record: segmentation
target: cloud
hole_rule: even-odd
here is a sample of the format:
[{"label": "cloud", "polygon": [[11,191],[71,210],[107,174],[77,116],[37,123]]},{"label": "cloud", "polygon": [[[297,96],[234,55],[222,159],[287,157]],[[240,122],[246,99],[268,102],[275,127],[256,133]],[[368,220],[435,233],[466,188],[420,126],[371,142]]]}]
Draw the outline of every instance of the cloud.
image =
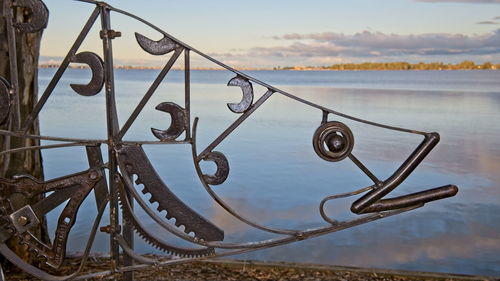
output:
[{"label": "cloud", "polygon": [[415,0],[418,2],[437,3],[461,3],[480,4],[500,4],[500,0]]},{"label": "cloud", "polygon": [[[316,65],[328,65],[336,63],[374,61],[406,61],[415,63],[421,61],[439,61],[455,63],[465,60],[472,60],[479,63],[487,61],[500,61],[500,28],[490,33],[469,35],[465,34],[434,33],[414,34],[401,34],[387,33],[367,30],[352,34],[330,32],[314,33],[292,33],[272,37],[276,42],[274,46],[258,46],[236,52],[222,53],[216,53],[210,54],[221,60],[234,62],[236,66],[251,66],[258,67],[302,65],[311,66]],[[482,22],[478,24],[493,24]]]},{"label": "cloud", "polygon": [[481,35],[447,34],[442,33],[402,35],[377,32],[365,31],[351,35],[331,32],[303,34],[293,33],[275,37],[275,39],[282,41],[293,41],[290,45],[284,46],[254,48],[249,51],[253,55],[284,57],[299,56],[303,57],[330,56],[336,57],[341,56],[366,57],[382,56],[386,57],[416,55],[422,56],[467,54],[471,55],[500,54],[500,28],[492,33]]},{"label": "cloud", "polygon": [[500,24],[494,21],[479,21],[481,22],[477,22],[476,24],[491,25],[495,25]]}]

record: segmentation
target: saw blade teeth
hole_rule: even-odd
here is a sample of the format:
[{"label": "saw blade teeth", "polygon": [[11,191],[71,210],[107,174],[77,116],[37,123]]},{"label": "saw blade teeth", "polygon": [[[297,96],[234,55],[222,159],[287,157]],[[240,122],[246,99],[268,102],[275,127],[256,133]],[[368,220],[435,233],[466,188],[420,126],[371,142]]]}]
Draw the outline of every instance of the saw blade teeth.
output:
[{"label": "saw blade teeth", "polygon": [[149,200],[150,203],[154,203],[155,201],[153,197],[152,196]]},{"label": "saw blade teeth", "polygon": [[144,194],[147,194],[148,192],[146,188],[147,187],[144,187],[141,192]]},{"label": "saw blade teeth", "polygon": [[138,186],[139,185],[143,184],[142,180],[139,178],[137,178],[135,182]]},{"label": "saw blade teeth", "polygon": [[167,213],[165,217],[169,220],[172,219],[173,216],[167,211]]}]

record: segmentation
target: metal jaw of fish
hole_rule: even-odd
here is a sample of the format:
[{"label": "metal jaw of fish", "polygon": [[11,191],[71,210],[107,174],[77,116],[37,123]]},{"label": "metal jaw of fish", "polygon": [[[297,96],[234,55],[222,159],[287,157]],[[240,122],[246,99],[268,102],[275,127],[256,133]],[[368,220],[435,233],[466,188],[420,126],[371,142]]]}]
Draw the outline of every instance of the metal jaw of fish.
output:
[{"label": "metal jaw of fish", "polygon": [[[34,108],[21,125],[19,121],[19,92],[17,82],[17,59],[10,59],[11,80],[0,77],[0,124],[7,124],[10,130],[0,130],[0,135],[7,138],[40,139],[59,143],[1,150],[0,156],[28,151],[80,146],[86,149],[90,169],[44,182],[26,175],[10,179],[0,178],[0,253],[14,264],[39,279],[54,280],[83,279],[144,269],[149,265],[158,266],[191,261],[202,258],[227,256],[286,244],[334,232],[412,210],[432,201],[454,196],[459,189],[453,185],[447,185],[393,198],[385,198],[411,174],[439,142],[439,135],[379,123],[348,115],[311,102],[270,85],[226,65],[181,41],[141,18],[102,2],[91,0],[79,0],[96,6]],[[312,136],[312,148],[320,159],[331,162],[352,161],[374,184],[349,192],[325,197],[319,204],[319,213],[327,224],[311,229],[279,229],[262,224],[244,216],[218,195],[213,186],[225,184],[230,175],[230,162],[224,153],[216,150],[227,137],[274,95],[280,95],[318,110],[318,127]],[[261,241],[225,242],[225,231],[181,200],[167,185],[152,165],[143,147],[148,144],[191,145],[193,163],[200,182],[210,197],[227,213],[248,226],[279,236]],[[73,63],[87,64],[93,74],[88,84],[70,84],[71,88],[84,99],[103,93],[106,100],[106,120],[108,135],[106,139],[88,139],[34,135],[27,133],[38,120],[40,112],[54,91],[65,70]],[[116,103],[112,41],[121,36],[121,32],[111,29],[111,13],[121,14],[148,26],[161,34],[161,39],[154,40],[138,33],[134,33],[138,45],[149,54],[165,60],[165,64],[123,125],[119,125]],[[225,103],[229,110],[238,115],[229,126],[198,154],[197,147],[197,136],[198,117],[192,123],[190,61],[191,52],[234,74],[226,85],[241,90],[241,101]],[[380,179],[353,154],[355,135],[348,125],[337,120],[338,117],[354,122],[423,137],[422,141],[391,176],[384,180]],[[80,206],[92,191],[95,196],[97,214],[89,235],[79,268],[70,275],[52,275],[41,268],[25,262],[7,246],[6,241],[16,239],[17,243],[26,244],[42,262],[56,269],[64,263],[69,234],[75,223]],[[184,54],[184,105],[167,100],[153,108],[170,115],[170,124],[167,129],[151,128],[152,136],[159,140],[124,141],[124,137],[181,55]],[[15,35],[20,32],[38,32],[47,26],[49,11],[41,0],[5,0],[4,7],[10,54],[15,54]],[[82,274],[105,209],[109,209],[109,225],[99,228],[110,237],[110,254],[113,266],[109,271],[87,274]],[[360,195],[351,205],[354,219],[343,221],[331,218],[324,207],[330,200]],[[140,255],[134,251],[132,230],[151,245],[179,258],[165,261]],[[66,202],[58,218],[53,241],[42,241],[33,230],[44,224],[45,215]],[[78,51],[99,17],[101,24],[100,36],[103,48],[102,59],[96,52]],[[134,204],[138,205],[162,231],[153,231],[138,218]],[[16,7],[28,8],[33,16],[30,22],[16,22],[13,11]],[[40,195],[47,196],[34,204],[17,205],[19,197],[30,199]],[[217,170],[212,174],[203,172],[201,161],[213,162]],[[173,243],[172,237],[192,245],[186,248]],[[254,84],[266,90],[260,97],[254,94]],[[101,146],[107,146],[107,162],[102,161]],[[150,196],[149,202],[145,201],[139,191]],[[126,257],[121,261],[120,247]]]}]

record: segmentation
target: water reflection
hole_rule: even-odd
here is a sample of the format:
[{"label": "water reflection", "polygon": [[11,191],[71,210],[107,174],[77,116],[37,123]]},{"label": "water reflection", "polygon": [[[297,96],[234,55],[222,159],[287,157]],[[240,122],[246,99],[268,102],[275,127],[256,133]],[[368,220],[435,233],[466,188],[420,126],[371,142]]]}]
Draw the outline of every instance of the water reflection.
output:
[{"label": "water reflection", "polygon": [[[451,272],[500,275],[499,235],[500,157],[500,129],[496,123],[500,118],[500,83],[493,72],[262,72],[252,73],[260,78],[304,98],[342,112],[382,123],[425,131],[438,131],[442,137],[441,142],[412,175],[392,195],[396,196],[451,183],[458,185],[461,190],[456,197],[431,204],[413,212],[315,239],[245,255],[238,258],[249,258]],[[275,93],[271,98],[215,149],[227,155],[231,168],[230,177],[223,185],[215,187],[216,192],[234,208],[249,218],[269,226],[303,229],[324,224],[318,212],[318,204],[325,196],[354,190],[370,185],[371,181],[350,161],[331,163],[320,160],[312,149],[311,138],[321,120],[322,112]],[[253,230],[234,219],[212,201],[198,181],[191,159],[189,145],[175,146],[145,146],[145,150],[154,166],[167,184],[181,199],[225,230],[228,241],[251,241],[270,238],[268,234]],[[68,85],[83,75],[77,70],[68,70],[41,115],[42,133],[48,135],[101,138],[106,136],[103,94],[87,98],[72,93]],[[226,103],[241,99],[241,90],[224,86],[233,74],[221,71],[192,71],[192,116],[200,116],[198,150],[202,150],[239,116],[227,111]],[[421,136],[390,131],[330,116],[349,125],[355,136],[354,153],[381,179],[390,176],[422,140]],[[153,109],[159,102],[170,101],[183,104],[183,86],[182,73],[173,70],[126,136],[128,140],[154,140],[150,128],[166,128],[169,123],[168,115]],[[156,75],[157,71],[121,71],[116,72],[119,118],[122,125]],[[48,179],[87,168],[82,148],[43,152],[45,169]],[[73,250],[77,250],[93,217],[81,214],[96,212],[91,200],[86,200],[71,238]],[[334,217],[341,219],[354,218],[348,209],[354,197],[329,203],[326,210]],[[105,252],[107,243],[101,234],[94,250]],[[139,240],[136,248],[143,253],[155,250]],[[41,70],[43,90],[52,70]],[[140,211],[139,215],[151,229],[159,228]],[[261,87],[255,86],[256,99],[266,91]],[[213,171],[213,167],[205,165],[206,172]]]}]

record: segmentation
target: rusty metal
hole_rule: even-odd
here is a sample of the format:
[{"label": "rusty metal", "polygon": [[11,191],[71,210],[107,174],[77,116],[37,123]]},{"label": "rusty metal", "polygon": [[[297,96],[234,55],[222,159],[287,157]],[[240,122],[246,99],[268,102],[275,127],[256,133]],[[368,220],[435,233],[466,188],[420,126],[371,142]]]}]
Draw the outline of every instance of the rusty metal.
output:
[{"label": "rusty metal", "polygon": [[169,140],[174,140],[182,134],[186,130],[186,126],[187,122],[186,117],[187,113],[183,108],[176,104],[172,102],[163,102],[156,106],[155,109],[161,111],[165,112],[170,114],[171,120],[171,124],[168,129],[164,130],[154,129],[156,128],[151,128],[151,130],[155,137],[156,137],[162,141]]},{"label": "rusty metal", "polygon": [[11,103],[11,99],[9,93],[10,85],[8,81],[2,77],[0,77],[0,125],[4,123],[9,115],[10,111]]},{"label": "rusty metal", "polygon": [[124,168],[121,172],[126,176],[137,175],[136,184],[143,185],[143,193],[147,193],[151,194],[150,203],[158,202],[158,211],[167,211],[166,218],[170,219],[174,218],[176,227],[184,226],[184,233],[194,232],[195,237],[209,241],[221,241],[224,237],[223,231],[202,216],[198,214],[179,199],[163,182],[152,166],[143,150],[140,146],[124,146],[118,149],[118,153],[120,158],[120,167]]},{"label": "rusty metal", "polygon": [[[222,257],[286,244],[338,231],[416,209],[429,202],[453,196],[459,191],[455,185],[448,185],[391,198],[385,198],[407,178],[439,142],[438,134],[387,125],[348,115],[311,102],[265,83],[226,65],[181,41],[141,18],[102,2],[91,0],[78,0],[94,5],[95,8],[34,108],[22,125],[20,120],[15,38],[16,32],[33,32],[46,28],[49,12],[41,0],[6,0],[3,4],[6,22],[9,48],[11,77],[9,81],[0,76],[0,122],[9,122],[9,130],[0,130],[1,136],[55,141],[59,143],[0,151],[0,155],[33,150],[53,149],[76,146],[85,146],[90,169],[48,181],[40,181],[27,175],[16,176],[12,179],[0,179],[0,253],[11,262],[35,277],[45,280],[81,280],[124,272],[126,280],[133,280],[132,272],[150,267],[190,262],[209,257]],[[327,224],[311,229],[280,229],[266,226],[243,215],[224,200],[213,190],[212,186],[223,184],[231,175],[229,158],[217,147],[264,103],[277,94],[291,99],[321,112],[320,124],[312,137],[312,148],[321,159],[332,162],[352,161],[374,184],[348,193],[326,196],[319,204],[319,214]],[[105,89],[107,138],[101,140],[27,134],[71,62],[88,64],[93,76],[87,85],[70,84],[71,88],[83,97],[95,95]],[[199,179],[208,195],[222,208],[236,219],[254,228],[278,235],[274,238],[262,241],[226,242],[224,231],[179,199],[165,183],[151,164],[142,146],[148,144],[191,145],[192,161]],[[121,127],[116,105],[112,41],[123,35],[111,27],[111,14],[122,14],[141,23],[162,34],[162,39],[155,41],[135,32],[136,43],[146,52],[166,60],[165,65]],[[199,154],[197,150],[197,127],[200,120],[196,117],[192,123],[190,61],[192,52],[232,73],[233,77],[226,86],[240,87],[242,94],[241,102],[227,104],[230,111],[240,115]],[[348,126],[332,117],[338,117],[388,130],[423,136],[422,142],[395,172],[385,180],[380,179],[352,153],[355,135]],[[67,238],[75,222],[79,207],[92,190],[98,212],[89,236],[79,268],[71,274],[58,276],[25,262],[10,249],[5,242],[15,235],[37,253],[43,263],[57,269],[65,260]],[[160,141],[132,140],[123,139],[182,53],[184,53],[184,106],[167,100],[157,105],[154,109],[170,114],[170,125],[165,130],[151,128],[152,133]],[[109,236],[111,263],[111,270],[95,273],[81,274],[99,228]],[[45,214],[67,202],[58,219],[55,237],[48,246],[31,233],[31,228],[38,227]],[[330,200],[360,195],[352,204],[351,210],[357,217],[347,221],[336,220],[327,214],[325,206]],[[145,257],[135,252],[132,231],[153,246],[179,258],[168,260]],[[100,21],[99,35],[102,41],[103,58],[94,53],[79,49],[99,17]],[[152,233],[139,219],[133,204],[144,211],[165,233]],[[13,21],[13,9],[20,6],[30,9],[34,19],[26,23]],[[28,198],[45,193],[45,198],[31,205],[15,206],[11,200],[20,194]],[[215,174],[205,173],[200,165],[201,161],[212,161],[217,167]],[[254,102],[253,84],[265,87],[266,92]],[[109,224],[101,226],[100,221],[108,205]],[[186,247],[173,244],[167,234],[190,245]],[[138,192],[142,184],[142,192],[151,196],[148,204]],[[102,162],[101,145],[107,150],[107,163]],[[120,260],[120,248],[125,257]],[[150,203],[158,204],[155,211]],[[184,139],[178,139],[184,133]]]},{"label": "rusty metal", "polygon": [[30,9],[32,16],[30,22],[17,22],[13,24],[14,27],[23,32],[34,32],[39,31],[46,28],[48,22],[49,12],[47,8],[43,2],[39,0],[15,0],[13,3],[13,7],[22,7]]},{"label": "rusty metal", "polygon": [[222,184],[226,180],[229,175],[229,164],[227,159],[223,153],[216,151],[211,151],[204,156],[201,160],[207,161],[211,161],[215,163],[217,168],[215,174],[211,175],[203,174],[203,177],[206,182],[211,185],[218,185]]},{"label": "rusty metal", "polygon": [[145,51],[153,55],[163,55],[168,53],[178,48],[180,46],[174,42],[174,41],[167,37],[166,36],[161,39],[157,41],[152,40],[136,32],[135,35],[137,41],[141,48]]},{"label": "rusty metal", "polygon": [[76,92],[81,95],[86,96],[92,96],[98,94],[101,90],[104,84],[104,63],[100,57],[96,54],[92,52],[82,52],[77,54],[71,58],[71,62],[76,63],[82,63],[87,64],[90,68],[92,73],[92,77],[89,83],[85,85],[77,84],[70,84],[71,88]]},{"label": "rusty metal", "polygon": [[238,103],[228,103],[227,105],[230,110],[235,113],[242,113],[246,111],[252,105],[253,101],[253,97],[254,97],[252,84],[246,79],[240,76],[236,76],[229,81],[227,85],[230,86],[237,86],[241,88],[243,95],[242,100]]}]

